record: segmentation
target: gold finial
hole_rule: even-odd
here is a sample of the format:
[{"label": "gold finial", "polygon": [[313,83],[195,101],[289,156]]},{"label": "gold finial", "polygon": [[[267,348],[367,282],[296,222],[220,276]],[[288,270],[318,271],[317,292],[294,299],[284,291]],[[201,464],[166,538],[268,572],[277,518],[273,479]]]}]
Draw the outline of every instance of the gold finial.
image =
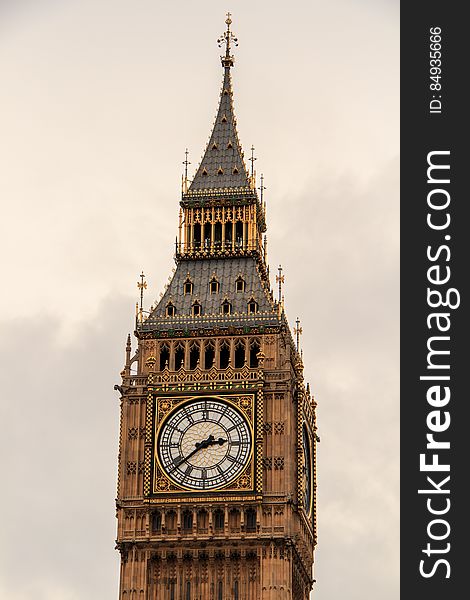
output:
[{"label": "gold finial", "polygon": [[143,299],[144,289],[148,288],[147,287],[147,284],[145,280],[145,276],[143,271],[142,270],[140,277],[141,281],[137,282],[137,286],[140,290],[140,318],[142,322],[143,308]]},{"label": "gold finial", "polygon": [[296,326],[294,329],[294,333],[296,336],[296,346],[297,352],[299,352],[300,340],[300,336],[303,332],[301,327],[300,326],[300,321],[299,317],[297,317],[296,322]]},{"label": "gold finial", "polygon": [[260,181],[261,179],[261,184],[259,188],[258,188],[260,191],[260,201],[263,208],[263,209],[265,208],[263,202],[263,193],[266,188],[264,185],[264,176],[262,173],[261,176]]},{"label": "gold finial", "polygon": [[192,162],[188,161],[188,157],[189,153],[188,148],[186,148],[185,153],[185,161],[181,164],[185,165],[184,177],[183,182],[183,193],[186,193],[188,190],[188,167],[191,163]]},{"label": "gold finial", "polygon": [[232,42],[236,46],[238,46],[238,39],[235,37],[230,29],[230,26],[232,22],[231,17],[231,13],[227,12],[225,23],[227,24],[227,30],[218,38],[217,43],[220,48],[225,42],[226,49],[225,56],[221,57],[222,64],[224,68],[228,68],[232,67],[234,63],[234,59],[230,52],[230,47]]},{"label": "gold finial", "polygon": [[251,150],[251,157],[249,160],[251,163],[251,174],[252,180],[254,177],[254,163],[257,159],[254,155],[254,153],[255,149],[253,145],[252,146],[250,150]]}]

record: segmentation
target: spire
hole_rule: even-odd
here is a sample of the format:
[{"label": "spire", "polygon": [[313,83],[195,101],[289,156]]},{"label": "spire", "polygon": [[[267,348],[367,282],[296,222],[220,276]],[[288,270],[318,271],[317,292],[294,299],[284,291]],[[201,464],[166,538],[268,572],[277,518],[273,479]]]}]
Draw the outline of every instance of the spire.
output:
[{"label": "spire", "polygon": [[225,44],[225,53],[221,58],[224,71],[222,87],[217,115],[211,135],[203,157],[195,176],[190,186],[189,191],[208,189],[233,188],[245,188],[250,189],[250,179],[243,159],[243,155],[236,128],[236,121],[234,113],[232,84],[230,70],[234,63],[234,58],[231,54],[231,45],[237,45],[237,39],[230,30],[231,20],[231,14],[227,13],[227,29],[218,40],[219,47]]}]

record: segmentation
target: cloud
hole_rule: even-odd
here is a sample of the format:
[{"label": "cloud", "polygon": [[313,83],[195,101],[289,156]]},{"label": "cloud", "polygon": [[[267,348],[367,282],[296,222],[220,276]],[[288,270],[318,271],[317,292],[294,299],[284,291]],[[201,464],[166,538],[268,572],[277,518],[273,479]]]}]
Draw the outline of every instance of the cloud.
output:
[{"label": "cloud", "polygon": [[117,597],[118,575],[118,554],[113,548],[116,531],[114,504],[116,493],[117,451],[119,424],[119,400],[113,388],[123,364],[126,330],[132,311],[132,300],[115,295],[105,301],[91,321],[82,323],[78,337],[64,343],[60,335],[60,321],[52,315],[38,314],[29,318],[0,324],[1,339],[9,341],[1,349],[2,372],[0,385],[2,392],[1,420],[3,432],[0,440],[1,470],[3,474],[2,498],[4,521],[2,529],[0,596],[14,600],[33,597],[44,600]]},{"label": "cloud", "polygon": [[[298,313],[302,318],[305,371],[318,403],[318,424],[321,441],[318,447],[318,516],[319,542],[315,569],[317,598],[332,599],[339,597],[348,589],[348,597],[355,600],[380,596],[384,600],[392,600],[398,596],[399,547],[399,368],[398,159],[383,165],[369,182],[361,183],[353,176],[338,178],[317,178],[302,196],[291,200],[291,210],[284,215],[282,230],[278,226],[273,246],[283,248],[291,237],[291,251],[287,253],[286,294],[291,321]],[[307,217],[302,216],[304,206],[311,207]]]}]

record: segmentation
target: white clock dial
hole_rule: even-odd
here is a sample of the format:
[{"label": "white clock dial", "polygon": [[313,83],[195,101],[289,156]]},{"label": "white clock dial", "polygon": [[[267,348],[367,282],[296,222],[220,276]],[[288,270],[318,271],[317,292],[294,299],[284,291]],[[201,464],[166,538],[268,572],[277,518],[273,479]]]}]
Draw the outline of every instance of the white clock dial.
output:
[{"label": "white clock dial", "polygon": [[157,441],[158,456],[162,467],[169,478],[182,487],[197,490],[207,490],[224,487],[235,479],[243,470],[249,462],[252,448],[252,437],[250,427],[246,419],[232,404],[210,397],[192,400],[178,407],[166,418],[159,431]]}]

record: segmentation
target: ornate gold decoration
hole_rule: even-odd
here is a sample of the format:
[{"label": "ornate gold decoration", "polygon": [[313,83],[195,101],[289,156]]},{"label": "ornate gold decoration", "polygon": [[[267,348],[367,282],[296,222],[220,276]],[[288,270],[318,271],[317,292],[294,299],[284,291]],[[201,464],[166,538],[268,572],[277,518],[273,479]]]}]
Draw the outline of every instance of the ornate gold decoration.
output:
[{"label": "ornate gold decoration", "polygon": [[[253,441],[251,456],[246,468],[237,479],[217,489],[209,491],[213,493],[219,490],[224,492],[241,490],[254,491],[254,479],[255,433],[253,429],[255,398],[254,394],[235,395],[215,394],[211,397],[233,405],[244,414],[252,431]],[[193,399],[199,399],[203,396],[184,395],[176,398],[156,395],[155,420],[154,428],[155,432],[154,444],[158,438],[158,430],[169,414],[181,404]],[[195,491],[177,485],[168,478],[159,464],[157,454],[154,448],[154,474],[153,493],[171,493],[177,491],[183,492],[190,491],[193,495]],[[144,476],[144,486],[148,496],[150,492],[150,486],[147,487],[147,481],[150,482],[150,462],[146,453]],[[149,421],[152,422],[152,412],[151,403],[147,402],[147,422],[146,431],[149,432]],[[146,451],[151,449],[146,440]],[[256,452],[260,452],[259,447]]]},{"label": "ornate gold decoration", "polygon": [[154,368],[157,361],[156,360],[155,356],[152,355],[148,357],[145,363],[145,364],[151,372]]},{"label": "ornate gold decoration", "polygon": [[233,403],[243,412],[250,421],[253,419],[253,396],[245,395],[247,396],[237,396],[232,399]]},{"label": "ornate gold decoration", "polygon": [[168,413],[176,406],[185,401],[189,399],[189,397],[181,397],[179,398],[157,398],[157,423],[161,422]]},{"label": "ornate gold decoration", "polygon": [[243,489],[244,490],[248,490],[252,489],[253,484],[252,483],[252,474],[249,466],[244,473],[242,473],[235,481],[230,484],[230,487],[237,490]]}]

